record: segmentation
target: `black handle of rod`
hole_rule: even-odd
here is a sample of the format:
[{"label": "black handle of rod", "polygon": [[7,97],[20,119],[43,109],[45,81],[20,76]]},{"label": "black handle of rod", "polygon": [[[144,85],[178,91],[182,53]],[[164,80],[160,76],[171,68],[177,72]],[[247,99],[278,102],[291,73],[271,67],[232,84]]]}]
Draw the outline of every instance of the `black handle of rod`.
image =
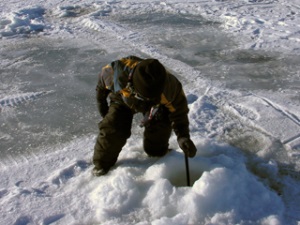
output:
[{"label": "black handle of rod", "polygon": [[187,185],[190,186],[190,179],[189,166],[188,157],[185,153],[185,159],[186,171],[187,181]]}]

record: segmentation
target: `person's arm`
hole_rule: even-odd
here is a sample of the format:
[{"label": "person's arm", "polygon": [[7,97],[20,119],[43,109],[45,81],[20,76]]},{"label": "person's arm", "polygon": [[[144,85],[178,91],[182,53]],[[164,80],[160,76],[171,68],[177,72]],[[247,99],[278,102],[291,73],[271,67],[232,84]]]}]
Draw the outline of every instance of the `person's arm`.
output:
[{"label": "person's arm", "polygon": [[103,67],[101,72],[99,75],[98,83],[96,89],[96,93],[97,105],[100,115],[103,117],[107,114],[108,110],[108,105],[107,98],[110,92],[110,87],[112,86],[113,80],[113,70],[111,66],[112,65],[108,65],[104,67]]},{"label": "person's arm", "polygon": [[[169,81],[166,85],[169,85],[170,88],[166,87],[166,105],[165,105],[169,110],[171,112],[169,117],[171,121],[173,129],[177,137],[177,140],[180,147],[189,157],[194,157],[197,150],[192,140],[190,139],[189,128],[188,112],[189,112],[187,100],[181,84],[174,76],[170,74]],[[167,100],[169,96],[170,101]]]}]

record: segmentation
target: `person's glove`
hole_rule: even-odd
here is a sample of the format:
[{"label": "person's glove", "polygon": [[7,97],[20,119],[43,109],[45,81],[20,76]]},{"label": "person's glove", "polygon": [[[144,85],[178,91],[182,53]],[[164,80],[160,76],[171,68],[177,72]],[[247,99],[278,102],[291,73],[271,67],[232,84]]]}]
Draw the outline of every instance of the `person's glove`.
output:
[{"label": "person's glove", "polygon": [[185,137],[181,137],[177,139],[179,146],[188,157],[194,157],[197,151],[197,150],[193,142],[190,138]]},{"label": "person's glove", "polygon": [[96,92],[97,104],[98,110],[103,119],[108,112],[109,108],[107,100],[107,97],[110,91],[106,89],[102,88],[98,86],[97,85]]},{"label": "person's glove", "polygon": [[105,101],[100,103],[98,101],[97,107],[98,105],[98,109],[100,113],[100,114],[102,117],[103,119],[108,112],[108,108],[109,109],[107,101]]}]

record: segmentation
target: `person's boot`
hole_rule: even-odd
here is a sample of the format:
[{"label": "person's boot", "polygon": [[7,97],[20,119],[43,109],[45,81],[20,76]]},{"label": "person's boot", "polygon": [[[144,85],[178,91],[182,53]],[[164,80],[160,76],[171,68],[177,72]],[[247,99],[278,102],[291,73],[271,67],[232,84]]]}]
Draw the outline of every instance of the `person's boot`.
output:
[{"label": "person's boot", "polygon": [[108,170],[102,169],[104,168],[94,167],[92,171],[92,173],[93,175],[98,177],[104,175],[108,173]]}]

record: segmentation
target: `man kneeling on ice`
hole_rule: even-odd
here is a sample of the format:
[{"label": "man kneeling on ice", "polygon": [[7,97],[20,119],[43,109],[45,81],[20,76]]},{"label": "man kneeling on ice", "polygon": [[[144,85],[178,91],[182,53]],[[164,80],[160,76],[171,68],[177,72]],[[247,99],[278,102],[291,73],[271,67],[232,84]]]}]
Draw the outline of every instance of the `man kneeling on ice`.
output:
[{"label": "man kneeling on ice", "polygon": [[[142,59],[134,56],[130,56],[112,62],[108,65],[102,68],[102,72],[100,73],[97,88],[97,100],[99,112],[103,118],[99,125],[99,134],[94,149],[93,162],[95,166],[92,171],[95,176],[105,175],[116,162],[119,154],[131,134],[131,127],[134,114],[140,112],[144,115],[144,120],[140,123],[144,128],[143,146],[146,153],[150,156],[158,157],[163,156],[169,151],[168,146],[172,128],[177,136],[178,144],[187,156],[194,157],[197,150],[193,142],[190,138],[189,132],[188,109],[187,100],[183,90],[182,85],[174,75],[170,74],[158,60],[154,59]],[[109,95],[110,101],[110,105],[108,106],[107,98]]]}]

